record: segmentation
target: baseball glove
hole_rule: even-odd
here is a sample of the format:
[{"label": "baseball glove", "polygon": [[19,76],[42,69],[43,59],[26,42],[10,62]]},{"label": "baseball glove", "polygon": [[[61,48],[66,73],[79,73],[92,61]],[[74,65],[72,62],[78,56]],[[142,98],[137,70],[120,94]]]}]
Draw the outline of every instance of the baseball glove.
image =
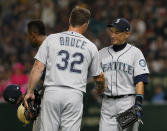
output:
[{"label": "baseball glove", "polygon": [[27,110],[25,111],[25,115],[27,118],[27,119],[31,120],[35,120],[38,115],[40,110],[41,98],[37,90],[34,90],[34,92],[35,98],[33,102],[30,98],[28,101],[29,110]]},{"label": "baseball glove", "polygon": [[127,128],[132,125],[137,121],[139,120],[137,119],[139,119],[137,114],[139,113],[137,112],[142,112],[142,109],[135,105],[133,106],[129,109],[122,113],[116,115],[118,116],[116,118],[119,124],[122,128],[123,129]]},{"label": "baseball glove", "polygon": [[35,100],[33,100],[33,101],[29,99],[28,101],[29,109],[27,109],[24,107],[24,103],[19,106],[17,112],[18,119],[23,123],[25,124],[29,124],[31,122],[29,121],[35,120],[39,113],[40,109],[41,99],[39,94],[37,90],[34,90]]}]

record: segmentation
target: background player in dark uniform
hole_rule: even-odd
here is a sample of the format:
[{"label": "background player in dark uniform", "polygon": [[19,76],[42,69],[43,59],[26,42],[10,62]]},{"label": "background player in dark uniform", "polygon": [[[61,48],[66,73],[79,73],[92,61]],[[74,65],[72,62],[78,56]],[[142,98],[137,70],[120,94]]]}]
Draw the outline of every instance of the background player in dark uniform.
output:
[{"label": "background player in dark uniform", "polygon": [[[39,48],[39,47],[45,39],[47,37],[46,35],[45,26],[42,21],[38,20],[33,20],[35,21],[30,21],[27,26],[27,34],[30,41],[33,47],[35,47]],[[37,86],[37,89],[40,90],[43,85],[43,82],[45,77],[45,73],[46,69],[44,69],[40,82]],[[44,91],[42,90],[41,90],[42,92],[41,93]]]},{"label": "background player in dark uniform", "polygon": [[[36,20],[34,21],[32,21],[28,23],[28,32],[27,30],[28,37],[30,41],[34,47],[39,47],[46,38],[47,37],[46,35],[45,26],[42,21]],[[45,67],[40,81],[36,87],[36,88],[38,91],[38,93],[39,91],[42,98],[44,90],[43,86],[43,82],[45,77],[46,68]],[[40,125],[41,121],[40,123],[41,120],[40,113],[34,122],[33,125],[33,131],[39,131],[40,129]]]},{"label": "background player in dark uniform", "polygon": [[[32,20],[34,21],[30,21],[27,25],[27,34],[28,38],[30,41],[33,47],[37,47],[38,48],[40,46],[47,36],[46,35],[45,26],[42,21],[38,20]],[[12,103],[12,104],[16,104],[17,106],[21,106],[19,105],[21,104],[24,97],[21,92],[20,89],[19,85],[14,85],[15,84],[11,85],[8,85],[5,90],[4,93],[4,97],[6,101]],[[44,89],[42,88],[44,79],[45,77],[45,70],[44,68],[43,74],[40,81],[36,87],[37,91],[40,93],[41,97],[42,97]],[[39,127],[40,123],[40,115],[39,115],[34,122],[33,127],[33,131],[38,131],[40,126]]]}]

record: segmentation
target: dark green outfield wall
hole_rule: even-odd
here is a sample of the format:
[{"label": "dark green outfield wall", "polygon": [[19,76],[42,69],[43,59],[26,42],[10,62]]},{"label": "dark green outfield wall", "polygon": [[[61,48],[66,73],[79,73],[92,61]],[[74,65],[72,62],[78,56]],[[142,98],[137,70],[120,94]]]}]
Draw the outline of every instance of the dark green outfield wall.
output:
[{"label": "dark green outfield wall", "polygon": [[0,104],[0,131],[31,131],[31,127],[32,128],[30,124],[30,126],[26,126],[26,127],[20,122],[18,121],[16,112],[16,108],[11,105],[7,104]]},{"label": "dark green outfield wall", "polygon": [[[144,123],[144,126],[141,127],[140,131],[167,131],[167,105],[146,105],[148,106],[144,106],[144,115],[143,119]],[[16,112],[15,108],[10,105],[6,104],[0,104],[0,131],[31,131],[32,125],[32,124],[29,125],[25,127],[24,128],[23,124],[18,121],[16,117]],[[99,109],[101,109],[97,106],[90,106],[87,108],[88,106],[86,105],[85,104],[84,115],[83,120],[82,127],[81,131],[98,131],[99,112]]]}]

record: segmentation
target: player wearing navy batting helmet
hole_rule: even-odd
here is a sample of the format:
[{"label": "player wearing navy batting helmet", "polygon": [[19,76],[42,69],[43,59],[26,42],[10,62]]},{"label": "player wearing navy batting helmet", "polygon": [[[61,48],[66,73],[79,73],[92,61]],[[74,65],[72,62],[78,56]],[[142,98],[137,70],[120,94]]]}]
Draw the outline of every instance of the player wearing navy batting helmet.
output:
[{"label": "player wearing navy batting helmet", "polygon": [[[121,18],[117,18],[119,19],[114,20],[111,24],[107,25],[110,38],[111,38],[111,45],[100,50],[99,52],[103,70],[105,77],[107,86],[104,92],[104,95],[102,103],[101,112],[101,117],[100,122],[99,131],[122,131],[122,129],[119,125],[117,118],[117,114],[124,112],[133,106],[137,106],[141,109],[142,107],[142,102],[144,98],[144,86],[148,81],[148,76],[149,72],[146,61],[141,51],[136,47],[128,43],[127,40],[129,37],[131,28],[130,24],[127,19]],[[137,122],[131,127],[133,131],[138,131],[138,122]],[[142,114],[142,110],[137,112],[139,119]],[[125,131],[129,129],[124,129]]]}]

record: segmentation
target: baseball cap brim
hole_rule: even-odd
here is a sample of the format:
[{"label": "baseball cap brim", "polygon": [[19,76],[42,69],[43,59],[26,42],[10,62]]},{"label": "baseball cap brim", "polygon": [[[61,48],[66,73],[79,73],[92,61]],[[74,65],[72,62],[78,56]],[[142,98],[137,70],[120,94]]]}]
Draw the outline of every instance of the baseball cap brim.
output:
[{"label": "baseball cap brim", "polygon": [[118,26],[114,24],[109,24],[106,26],[110,28],[113,27],[114,27],[120,31],[123,32],[125,30],[123,30]]}]

